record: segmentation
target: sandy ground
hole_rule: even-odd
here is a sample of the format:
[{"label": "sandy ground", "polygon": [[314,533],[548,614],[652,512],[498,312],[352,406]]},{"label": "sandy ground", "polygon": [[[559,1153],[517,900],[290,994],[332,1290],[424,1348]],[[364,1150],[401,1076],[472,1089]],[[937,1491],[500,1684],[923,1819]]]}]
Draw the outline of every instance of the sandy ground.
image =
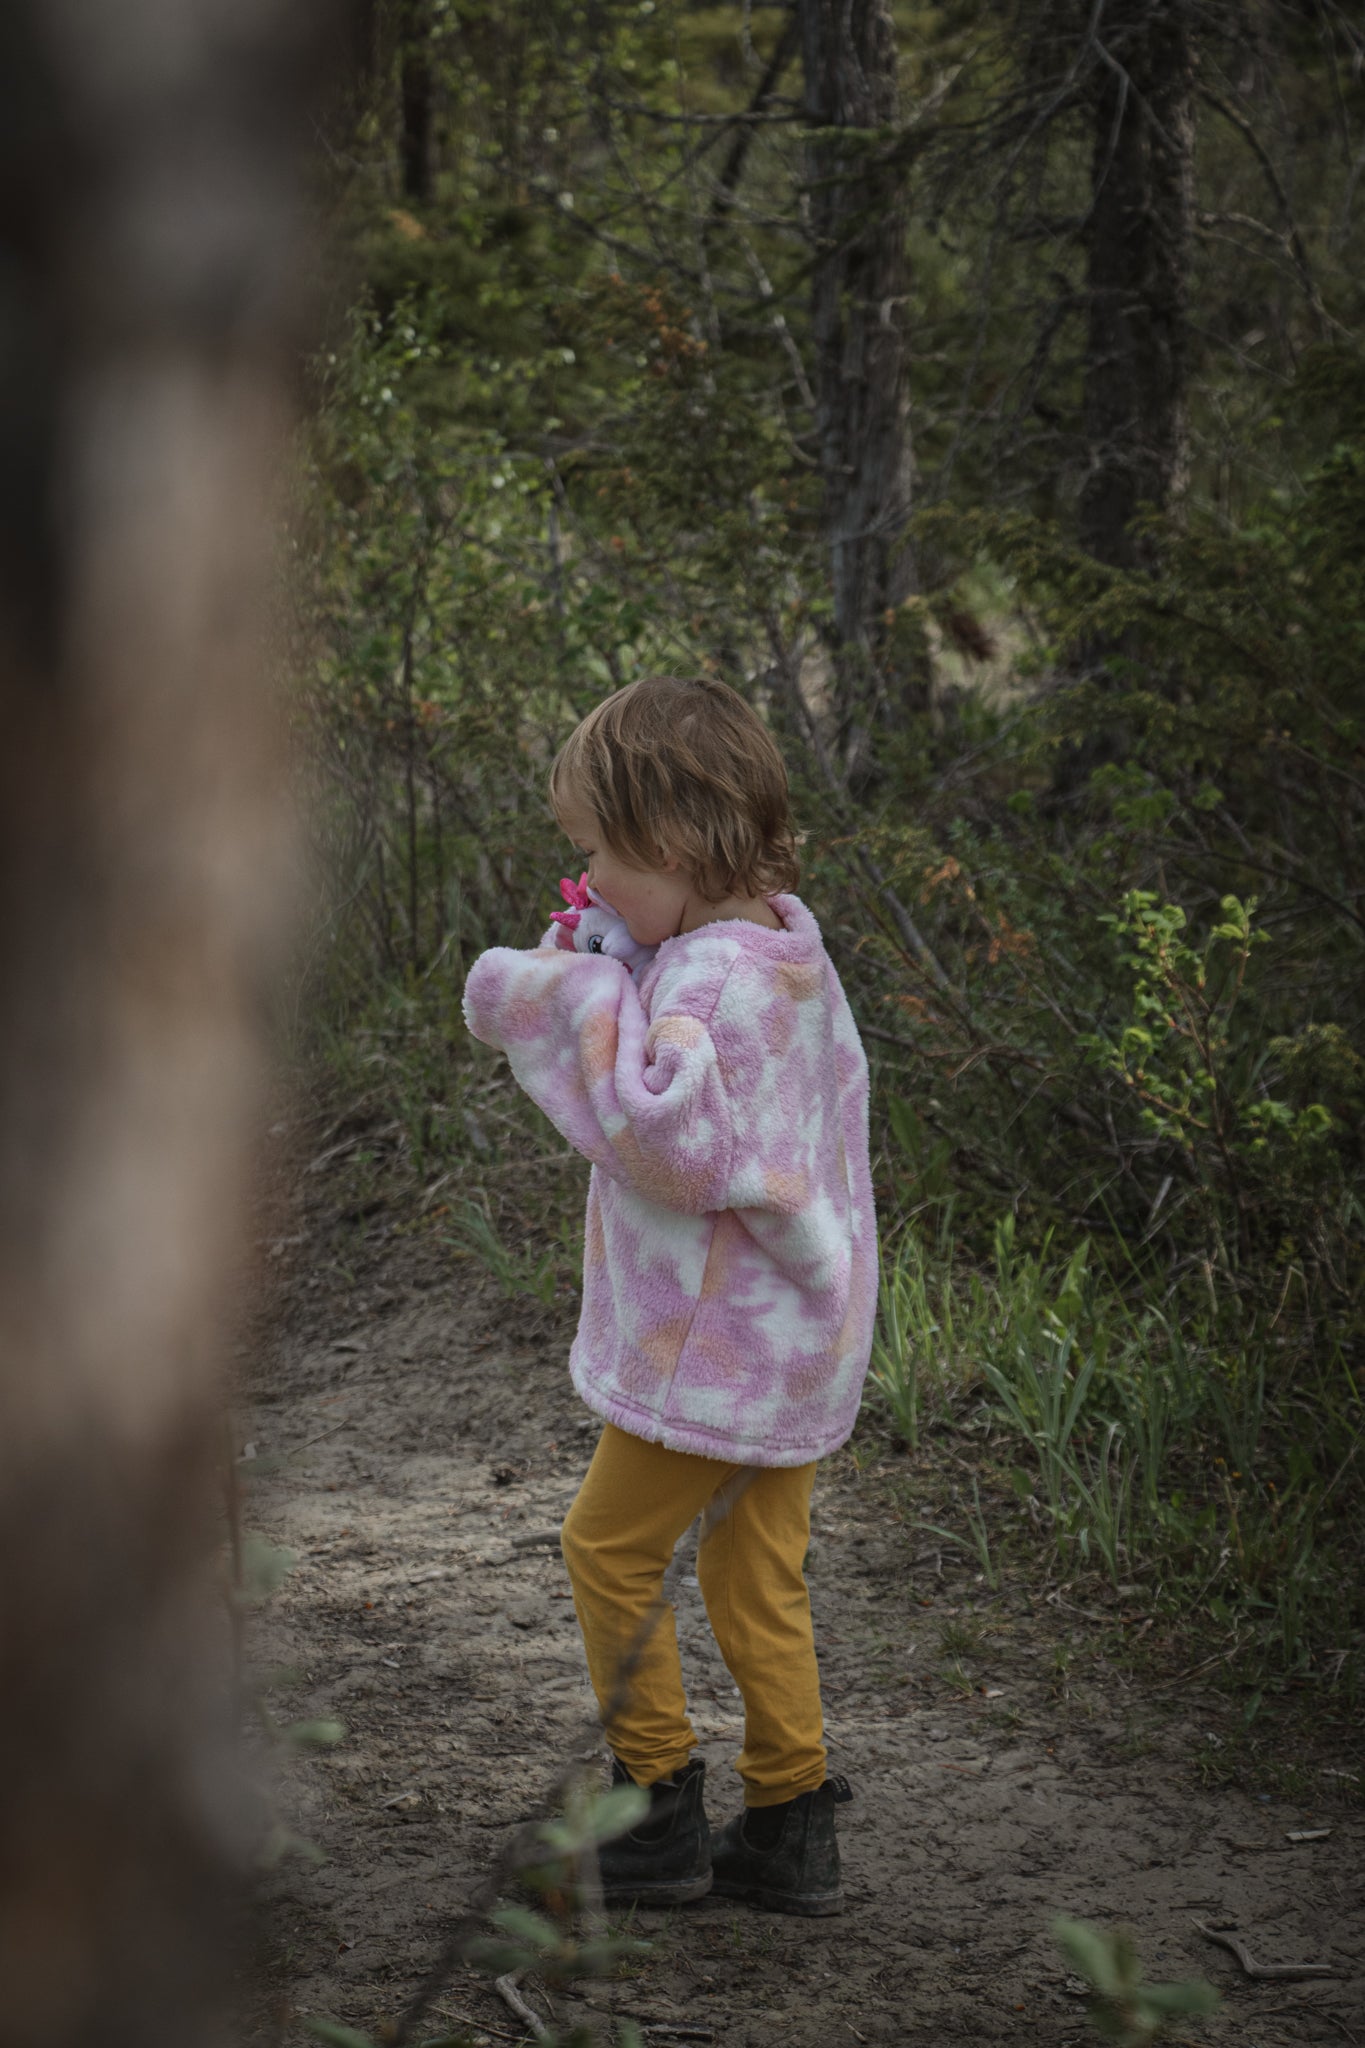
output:
[{"label": "sandy ground", "polygon": [[[632,2015],[650,2042],[714,2041],[738,2048],[1094,2040],[1081,1994],[1048,1930],[1058,1912],[1132,1930],[1153,1982],[1205,1975],[1225,1996],[1212,2019],[1178,2023],[1171,2039],[1253,2047],[1365,2041],[1365,1816],[1341,1724],[1292,1760],[1287,1792],[1222,1781],[1237,1709],[1192,1678],[1169,1684],[1111,1649],[1126,1618],[1076,1589],[1011,1583],[992,1593],[969,1556],[917,1529],[920,1467],[886,1451],[871,1419],[818,1482],[810,1573],[833,1767],[851,1778],[856,1800],[839,1811],[848,1905],[843,1918],[805,1923],[712,1901],[638,1922],[654,1946],[628,1973],[573,1996],[525,1980],[524,1995],[552,2024]],[[259,1919],[269,1990],[254,2007],[261,2041],[300,2043],[310,2015],[378,2033],[400,2013],[509,1829],[544,1812],[544,1789],[569,1757],[600,1751],[563,1567],[552,1539],[590,1454],[597,1425],[571,1392],[564,1360],[572,1318],[510,1301],[417,1216],[350,1192],[329,1169],[285,1178],[262,1255],[275,1279],[269,1316],[243,1351],[239,1433],[247,1523],[291,1548],[299,1561],[253,1631],[271,1713],[284,1722],[334,1715],[347,1729],[337,1748],[287,1761],[278,1772],[281,1814],[324,1860],[290,1856],[264,1878]],[[687,1556],[674,1567],[681,1639],[714,1824],[738,1804],[739,1701],[710,1637]],[[474,2044],[529,2038],[484,1977],[462,1964],[437,1995],[414,2038],[464,2034]],[[1195,1922],[1237,1930],[1256,1963],[1330,1965],[1333,1977],[1251,1979]]]}]

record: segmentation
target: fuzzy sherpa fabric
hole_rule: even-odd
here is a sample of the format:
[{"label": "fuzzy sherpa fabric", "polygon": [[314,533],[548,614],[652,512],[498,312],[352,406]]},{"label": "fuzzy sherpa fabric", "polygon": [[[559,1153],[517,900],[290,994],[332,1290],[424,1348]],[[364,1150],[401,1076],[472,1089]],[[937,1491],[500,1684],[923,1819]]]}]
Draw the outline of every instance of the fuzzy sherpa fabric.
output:
[{"label": "fuzzy sherpa fabric", "polygon": [[847,1003],[813,917],[794,895],[771,898],[784,930],[728,919],[666,941],[636,982],[619,962],[555,949],[490,949],[475,962],[464,991],[465,1020],[477,1038],[505,1050],[517,1080],[591,1164],[582,1315],[570,1362],[574,1383],[588,1406],[623,1430],[674,1449],[763,1467],[802,1464],[838,1447],[853,1427],[870,1352],[877,1288],[877,1245],[868,1153],[866,1059]]}]

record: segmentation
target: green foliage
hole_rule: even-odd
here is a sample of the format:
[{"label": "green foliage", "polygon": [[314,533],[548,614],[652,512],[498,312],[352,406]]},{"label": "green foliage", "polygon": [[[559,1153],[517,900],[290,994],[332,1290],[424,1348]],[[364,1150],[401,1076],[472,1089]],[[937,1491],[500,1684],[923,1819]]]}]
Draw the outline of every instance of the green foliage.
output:
[{"label": "green foliage", "polygon": [[911,1451],[919,1447],[923,1399],[930,1388],[936,1389],[939,1410],[946,1409],[950,1396],[945,1377],[957,1352],[952,1289],[942,1287],[943,1268],[928,1258],[915,1234],[907,1233],[900,1240],[893,1258],[883,1255],[879,1292],[879,1313],[872,1347],[871,1381],[885,1399],[896,1430]]},{"label": "green foliage", "polygon": [[[1365,1438],[1357,1384],[1339,1348],[1329,1345],[1315,1368],[1288,1375],[1274,1322],[1247,1319],[1235,1294],[1181,1311],[1125,1297],[1085,1240],[1068,1256],[1022,1248],[1010,1215],[997,1224],[993,1272],[928,1260],[912,1228],[887,1249],[876,1380],[894,1429],[913,1445],[924,1422],[938,1427],[987,1402],[992,1420],[988,1455],[997,1478],[1007,1483],[1030,1530],[1043,1530],[1067,1572],[1102,1571],[1111,1584],[1150,1578],[1169,1609],[1225,1645],[1226,1662],[1263,1683],[1306,1675],[1319,1657],[1347,1688],[1365,1679],[1365,1609],[1354,1564],[1362,1537],[1360,1508],[1339,1492]],[[992,1544],[975,1477],[965,1533],[923,1524],[973,1554],[991,1585],[1003,1569],[1000,1540]]]},{"label": "green foliage", "polygon": [[[551,1985],[608,1975],[650,1951],[650,1943],[606,1928],[599,1913],[578,1915],[578,1903],[589,1905],[596,1889],[597,1846],[632,1828],[648,1811],[648,1793],[633,1784],[602,1790],[576,1770],[569,1773],[563,1817],[544,1822],[513,1838],[483,1889],[478,1909],[448,1951],[450,1967],[464,1962],[495,1976],[516,1979],[530,1972]],[[329,2019],[309,2020],[309,2030],[330,2048],[377,2048],[374,2039]],[[537,2037],[551,2048],[594,2048],[598,2034],[575,2027],[567,2032],[538,2024]],[[491,1904],[495,1887],[510,1881],[539,1901],[536,1906],[520,1903]],[[615,2030],[616,2048],[640,2048],[640,2034],[628,2020]],[[466,2035],[420,2041],[416,2048],[459,2048]],[[393,2035],[391,2024],[377,2029],[380,2042]],[[476,1931],[481,1923],[494,1930],[487,1934]],[[433,1997],[436,1986],[429,1981],[426,1997]]]},{"label": "green foliage", "polygon": [[[266,1742],[278,1751],[310,1752],[334,1747],[346,1738],[346,1724],[330,1717],[291,1722],[280,1721],[267,1699],[270,1680],[246,1669],[243,1618],[266,1605],[280,1589],[297,1562],[296,1554],[241,1526],[237,1472],[231,1474],[229,1529],[232,1571],[227,1588],[228,1608],[233,1618],[240,1706],[251,1711]],[[279,1819],[271,1820],[256,1851],[259,1868],[272,1869],[289,1857],[316,1864],[325,1860],[322,1850]]]},{"label": "green foliage", "polygon": [[582,1265],[582,1227],[574,1232],[568,1244],[516,1252],[509,1250],[485,1203],[471,1198],[449,1212],[455,1242],[473,1252],[510,1300],[528,1296],[548,1308],[561,1293],[573,1291]]},{"label": "green foliage", "polygon": [[334,1719],[316,1719],[291,1724],[283,1730],[283,1738],[288,1747],[304,1749],[332,1748],[343,1741],[347,1731],[344,1723]]},{"label": "green foliage", "polygon": [[[830,605],[807,313],[806,140],[783,91],[753,119],[756,78],[782,27],[775,9],[542,10],[510,21],[472,0],[437,9],[430,54],[447,129],[430,206],[396,207],[378,113],[362,123],[345,213],[366,286],[320,360],[297,506],[299,755],[315,786],[321,899],[297,1035],[394,1124],[455,1256],[479,1258],[503,1288],[548,1305],[572,1282],[576,1181],[557,1139],[466,1041],[456,1002],[467,964],[488,943],[534,944],[568,858],[543,800],[553,750],[602,693],[649,670],[717,670],[751,693],[785,748],[804,829],[804,880],[873,1051],[878,1196],[888,1242],[873,1381],[911,1445],[975,1387],[1014,1438],[1016,1469],[1067,1561],[1118,1576],[1152,1557],[1198,1615],[1302,1672],[1347,1650],[1331,1589],[1361,1506],[1359,1351],[1365,1342],[1365,1016],[1362,1011],[1365,376],[1352,335],[1365,268],[1328,124],[1310,118],[1332,91],[1333,41],[1296,46],[1278,84],[1296,140],[1296,189],[1322,195],[1297,226],[1317,300],[1277,257],[1285,231],[1236,239],[1264,211],[1265,165],[1233,121],[1200,118],[1198,260],[1191,267],[1191,490],[1180,522],[1151,523],[1140,574],[1098,566],[1069,539],[1083,463],[1084,236],[1092,157],[1084,96],[1056,90],[1078,52],[1060,15],[1019,34],[967,10],[897,6],[904,122],[867,146],[903,152],[914,291],[918,591],[886,625],[888,649],[934,679],[929,713],[906,709],[890,671],[867,784],[851,795],[822,724]],[[962,1540],[998,1570],[979,1505]]]},{"label": "green foliage", "polygon": [[310,2017],[305,2020],[306,2030],[329,2048],[375,2048],[371,2038],[361,2032],[325,2018]]},{"label": "green foliage", "polygon": [[[494,426],[479,426],[436,401],[433,380],[448,375],[438,296],[359,314],[318,369],[318,403],[298,503],[300,661],[309,678],[301,736],[314,754],[322,860],[334,880],[313,994],[348,1024],[356,1014],[345,965],[360,956],[413,988],[433,971],[458,982],[471,955],[489,942],[530,943],[545,926],[564,855],[544,798],[545,777],[556,746],[603,692],[648,670],[711,667],[755,608],[786,601],[788,509],[806,489],[783,473],[771,423],[747,402],[747,371],[729,358],[712,369],[687,313],[660,286],[630,287],[614,274],[597,281],[563,317],[576,342],[459,365],[455,389],[476,377]],[[590,449],[565,448],[565,414],[587,406],[599,414]],[[523,440],[508,417],[513,397],[537,413]],[[693,537],[685,557],[675,547],[680,527]]]},{"label": "green foliage", "polygon": [[285,1547],[273,1544],[257,1531],[247,1531],[242,1538],[238,1581],[232,1592],[235,1602],[243,1608],[257,1608],[265,1605],[279,1589],[297,1562],[297,1554]]},{"label": "green foliage", "polygon": [[1132,1937],[1122,1930],[1106,1931],[1060,1916],[1053,1924],[1053,1934],[1072,1965],[1094,1988],[1089,2010],[1096,2031],[1122,2048],[1137,2048],[1162,2036],[1175,2018],[1209,2015],[1221,2001],[1216,1990],[1201,1979],[1161,1987],[1142,1982],[1141,1965]]},{"label": "green foliage", "polygon": [[[1148,1260],[1213,1266],[1271,1294],[1291,1266],[1353,1316],[1362,1274],[1350,1223],[1361,1177],[1360,829],[1365,780],[1354,772],[1365,589],[1355,537],[1365,510],[1359,459],[1338,449],[1292,498],[1267,501],[1254,528],[1233,536],[1164,532],[1154,575],[1102,570],[1032,521],[971,516],[930,522],[945,555],[1003,560],[1039,631],[1039,658],[1064,677],[1077,649],[1107,649],[1094,673],[1002,718],[975,774],[955,782],[950,816],[930,790],[911,831],[883,819],[878,838],[950,978],[942,988],[918,973],[895,988],[895,943],[880,943],[875,957],[909,1049],[952,1083],[920,1097],[906,1150],[916,1171],[938,1181],[1027,1191],[1019,1214],[1123,1240]],[[1103,759],[1062,795],[1059,772],[1098,740]]]},{"label": "green foliage", "polygon": [[1000,1585],[1000,1576],[992,1554],[988,1524],[982,1507],[978,1480],[972,1475],[972,1506],[968,1513],[969,1539],[964,1539],[955,1532],[935,1524],[924,1522],[919,1525],[928,1532],[965,1549],[974,1550],[984,1581],[993,1591]]}]

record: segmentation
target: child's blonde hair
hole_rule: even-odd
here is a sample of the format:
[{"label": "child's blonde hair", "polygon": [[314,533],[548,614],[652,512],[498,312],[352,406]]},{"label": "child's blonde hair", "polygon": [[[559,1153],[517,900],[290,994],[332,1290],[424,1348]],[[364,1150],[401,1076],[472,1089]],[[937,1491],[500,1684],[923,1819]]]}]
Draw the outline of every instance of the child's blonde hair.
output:
[{"label": "child's blonde hair", "polygon": [[757,896],[795,888],[799,875],[785,767],[772,737],[751,707],[728,685],[707,677],[685,679],[663,676],[642,679],[607,696],[579,725],[557,754],[550,773],[550,801],[558,817],[566,794],[590,807],[612,851],[642,869],[658,869],[671,857],[682,863],[704,900],[717,903],[732,895]]}]

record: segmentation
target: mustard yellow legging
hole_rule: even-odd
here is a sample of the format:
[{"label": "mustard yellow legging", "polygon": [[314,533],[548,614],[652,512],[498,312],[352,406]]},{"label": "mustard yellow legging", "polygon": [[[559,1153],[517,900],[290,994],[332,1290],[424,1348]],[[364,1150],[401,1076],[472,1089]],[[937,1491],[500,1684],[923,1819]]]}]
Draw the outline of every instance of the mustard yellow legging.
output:
[{"label": "mustard yellow legging", "polygon": [[[747,1806],[775,1805],[818,1787],[826,1778],[822,1715],[808,1592],[803,1573],[815,1465],[757,1469],[670,1450],[606,1425],[561,1535],[593,1686],[610,1746],[636,1781],[647,1785],[684,1765],[696,1741],[686,1710],[673,1611],[662,1600],[662,1581],[676,1543],[698,1514],[704,1516],[697,1571],[712,1630],[745,1704],[745,1741],[738,1763]],[[632,1669],[624,1684],[621,1669],[634,1650]]]}]

